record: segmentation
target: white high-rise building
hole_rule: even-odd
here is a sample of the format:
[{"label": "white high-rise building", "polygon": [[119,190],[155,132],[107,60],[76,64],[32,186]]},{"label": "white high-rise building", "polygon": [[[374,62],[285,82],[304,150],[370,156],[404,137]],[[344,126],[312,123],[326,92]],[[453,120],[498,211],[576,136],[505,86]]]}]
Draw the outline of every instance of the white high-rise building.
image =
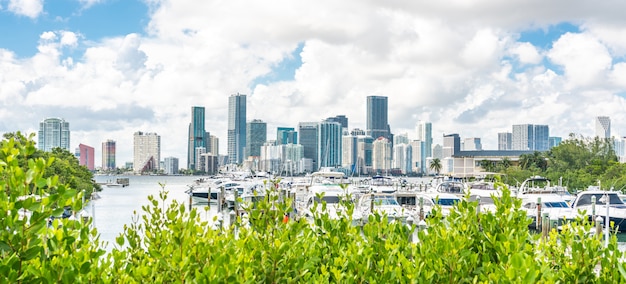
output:
[{"label": "white high-rise building", "polygon": [[393,145],[393,169],[399,169],[402,174],[406,174],[412,172],[412,148],[410,144],[404,143],[400,143],[402,144],[397,144]]},{"label": "white high-rise building", "polygon": [[159,170],[160,164],[160,136],[155,133],[146,133],[139,131],[134,133],[134,137],[133,166],[133,170],[138,173],[149,172]]},{"label": "white high-rise building", "polygon": [[411,167],[411,171],[415,173],[424,173],[425,171],[425,167],[426,157],[423,156],[425,144],[423,141],[419,140],[414,140],[410,143],[412,148]]},{"label": "white high-rise building", "polygon": [[391,169],[392,155],[392,149],[391,142],[386,138],[381,136],[372,142],[372,170],[377,171],[385,172]]},{"label": "white high-rise building", "polygon": [[611,137],[610,124],[610,118],[607,116],[597,116],[595,120],[596,129],[595,130],[596,136],[600,138],[609,138]]},{"label": "white high-rise building", "polygon": [[433,142],[432,135],[432,125],[430,122],[418,121],[416,128],[417,132],[417,139],[415,140],[419,140],[424,142],[424,151],[425,151],[423,154],[424,158],[433,157],[432,148],[433,147],[432,142]]},{"label": "white high-rise building", "polygon": [[67,122],[63,119],[57,118],[48,118],[39,123],[38,140],[38,149],[48,152],[55,148],[62,148],[68,150],[70,149],[70,135],[69,122]]}]

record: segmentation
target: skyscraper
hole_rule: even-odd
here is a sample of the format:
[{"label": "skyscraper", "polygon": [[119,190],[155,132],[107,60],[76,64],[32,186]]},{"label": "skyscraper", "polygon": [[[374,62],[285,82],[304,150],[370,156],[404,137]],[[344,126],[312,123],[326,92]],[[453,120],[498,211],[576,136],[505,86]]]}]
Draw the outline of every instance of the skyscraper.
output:
[{"label": "skyscraper", "polygon": [[392,143],[386,138],[381,136],[372,142],[372,169],[376,172],[385,173],[391,169],[392,157]]},{"label": "skyscraper", "polygon": [[608,116],[597,116],[595,120],[596,127],[595,132],[597,137],[601,138],[609,138],[611,137],[610,126],[611,126],[610,119]]},{"label": "skyscraper", "polygon": [[524,150],[545,151],[549,149],[549,129],[548,125],[540,125],[525,124],[521,125],[512,125],[512,150]]},{"label": "skyscraper", "polygon": [[319,167],[317,168],[326,167],[340,167],[342,162],[341,160],[342,138],[342,127],[340,123],[326,120],[323,121],[318,124],[318,157],[317,159]]},{"label": "skyscraper", "polygon": [[297,133],[294,128],[288,127],[278,127],[277,130],[277,145],[290,144],[298,144],[298,137]]},{"label": "skyscraper", "polygon": [[452,157],[458,155],[458,154],[460,150],[460,136],[457,134],[451,134],[447,135],[443,135],[443,147],[442,149],[443,153],[443,158],[447,158]]},{"label": "skyscraper", "polygon": [[113,140],[108,140],[102,143],[102,169],[106,171],[113,170],[117,169],[116,168],[116,142]]},{"label": "skyscraper", "polygon": [[417,126],[417,140],[423,141],[424,143],[424,147],[423,147],[425,152],[423,154],[424,159],[426,158],[433,157],[432,150],[432,125],[430,122],[426,122],[419,120]]},{"label": "skyscraper", "polygon": [[95,154],[94,149],[93,147],[86,145],[85,145],[81,143],[76,150],[76,155],[79,160],[79,165],[85,166],[91,171],[95,170],[94,161]]},{"label": "skyscraper", "polygon": [[209,151],[209,147],[208,138],[210,135],[205,129],[205,107],[193,106],[191,109],[191,121],[189,125],[188,140],[188,145],[187,168],[192,170],[196,166],[198,157],[195,154],[197,148],[205,148],[205,151]]},{"label": "skyscraper", "polygon": [[313,169],[317,169],[318,161],[318,129],[317,131],[318,123],[316,122],[300,122],[298,125],[299,141],[303,148],[303,152],[304,158],[312,159],[313,163]]},{"label": "skyscraper", "polygon": [[38,149],[48,152],[57,147],[62,148],[68,150],[70,149],[70,134],[69,123],[62,119],[58,118],[48,118],[39,123],[38,140]]},{"label": "skyscraper", "polygon": [[512,150],[512,133],[510,132],[501,132],[503,133],[498,133],[498,150]]},{"label": "skyscraper", "polygon": [[344,115],[336,115],[338,116],[326,118],[326,121],[337,122],[341,124],[342,130],[347,132],[348,128],[348,118]]},{"label": "skyscraper", "polygon": [[179,170],[179,159],[175,157],[167,157],[165,158],[164,159],[164,173],[169,175],[173,175],[178,174]]},{"label": "skyscraper", "polygon": [[471,137],[473,138],[464,138],[463,141],[463,150],[466,151],[473,151],[482,150],[482,146],[481,139],[476,137]]},{"label": "skyscraper", "polygon": [[139,131],[134,133],[133,154],[133,168],[135,172],[140,173],[149,172],[159,170],[160,164],[160,136],[155,133],[146,133]]},{"label": "skyscraper", "polygon": [[412,146],[407,143],[403,143],[399,144],[393,144],[393,164],[392,168],[399,169],[402,174],[406,174],[412,172]]},{"label": "skyscraper", "polygon": [[367,96],[367,109],[366,130],[368,135],[375,139],[379,137],[384,137],[390,140],[392,139],[388,122],[388,101],[387,97],[381,96]]},{"label": "skyscraper", "polygon": [[240,94],[234,94],[229,97],[228,120],[228,140],[227,144],[228,154],[228,164],[238,164],[242,162],[244,158],[244,149],[246,145],[246,95]]},{"label": "skyscraper", "polygon": [[261,148],[267,139],[267,124],[261,120],[255,119],[247,123],[246,132],[246,140],[247,142],[245,152],[246,150],[246,158],[251,156],[255,157],[259,157]]},{"label": "skyscraper", "polygon": [[210,135],[209,138],[209,149],[211,154],[217,157],[219,157],[219,138],[213,135]]}]

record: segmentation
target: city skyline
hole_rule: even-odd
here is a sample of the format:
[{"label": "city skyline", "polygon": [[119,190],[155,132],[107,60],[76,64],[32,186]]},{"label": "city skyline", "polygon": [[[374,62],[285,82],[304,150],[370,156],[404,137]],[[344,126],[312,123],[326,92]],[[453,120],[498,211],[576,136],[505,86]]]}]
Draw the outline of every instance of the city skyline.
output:
[{"label": "city skyline", "polygon": [[[444,134],[457,133],[462,137],[481,137],[483,149],[497,149],[497,133],[509,132],[512,124],[550,125],[550,135],[566,138],[570,132],[593,137],[596,116],[610,116],[612,136],[625,135],[626,77],[626,26],[621,12],[626,6],[622,1],[583,2],[557,1],[372,2],[354,1],[301,3],[289,1],[275,6],[263,1],[251,3],[236,0],[224,2],[204,1],[33,1],[0,1],[0,95],[0,133],[15,132],[37,133],[37,122],[46,117],[59,117],[71,122],[70,151],[81,144],[96,146],[109,139],[117,141],[116,157],[118,167],[131,160],[134,131],[155,132],[162,136],[163,156],[179,157],[181,166],[186,165],[188,125],[191,120],[190,106],[206,107],[206,130],[221,140],[220,153],[227,154],[228,98],[233,93],[247,94],[247,117],[260,119],[267,123],[267,137],[275,137],[277,126],[297,128],[299,122],[318,121],[339,115],[349,118],[349,129],[366,129],[366,96],[388,96],[388,122],[392,133],[413,135],[417,121],[431,121],[433,144],[441,144]],[[96,155],[96,165],[101,165],[101,155]]]}]

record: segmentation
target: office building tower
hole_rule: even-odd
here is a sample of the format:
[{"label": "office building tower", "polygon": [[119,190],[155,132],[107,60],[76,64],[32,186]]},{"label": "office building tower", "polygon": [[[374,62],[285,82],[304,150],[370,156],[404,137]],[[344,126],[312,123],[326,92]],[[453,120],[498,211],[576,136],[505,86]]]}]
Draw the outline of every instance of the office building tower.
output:
[{"label": "office building tower", "polygon": [[502,151],[505,150],[512,150],[512,133],[510,132],[501,132],[503,133],[498,133],[498,150]]},{"label": "office building tower", "polygon": [[407,174],[412,172],[412,145],[405,143],[400,144],[393,144],[393,156],[392,160],[393,164],[392,168],[400,170],[400,174]]},{"label": "office building tower", "polygon": [[549,149],[549,127],[546,125],[540,125],[525,124],[521,125],[512,125],[512,150],[524,150],[545,151]]},{"label": "office building tower", "polygon": [[344,115],[336,115],[338,116],[326,118],[328,119],[325,120],[328,121],[340,123],[341,127],[342,127],[342,131],[347,131],[348,127],[348,118]]},{"label": "office building tower", "polygon": [[378,173],[387,174],[391,168],[392,160],[392,147],[391,142],[386,138],[381,136],[372,142],[372,167],[373,171]]},{"label": "office building tower", "polygon": [[160,164],[160,145],[161,141],[160,136],[155,133],[147,133],[139,131],[134,133],[133,150],[133,170],[138,173],[158,171]]},{"label": "office building tower", "polygon": [[545,151],[549,150],[549,129],[548,125],[535,125],[533,126],[534,136],[534,142],[533,140],[534,149],[532,150],[539,151]]},{"label": "office building tower", "polygon": [[477,151],[482,150],[482,148],[481,139],[479,138],[474,137],[472,138],[464,138],[463,141],[463,150],[466,151]]},{"label": "office building tower", "polygon": [[444,135],[443,138],[443,147],[442,149],[443,153],[443,158],[448,158],[452,157],[457,156],[460,150],[460,136],[457,134],[450,134],[448,135]]},{"label": "office building tower", "polygon": [[39,123],[38,140],[38,149],[48,152],[55,148],[61,148],[70,151],[70,133],[69,122],[67,122],[63,119],[57,118],[48,118]]},{"label": "office building tower", "polygon": [[424,141],[418,140],[413,140],[410,144],[412,148],[412,152],[411,150],[412,156],[411,160],[412,164],[411,167],[411,171],[415,173],[425,173],[425,167],[426,157],[424,156],[425,150],[425,145]]},{"label": "office building tower", "polygon": [[534,150],[534,129],[532,124],[524,124],[520,125],[512,125],[512,150]]},{"label": "office building tower", "polygon": [[342,127],[340,123],[331,121],[324,120],[318,124],[318,156],[317,161],[319,161],[318,168],[327,167],[340,167],[342,162],[341,158],[342,144]]},{"label": "office building tower", "polygon": [[102,170],[107,171],[115,170],[116,168],[116,142],[113,140],[108,140],[102,143]]},{"label": "office building tower", "polygon": [[367,96],[367,109],[366,130],[368,135],[375,139],[379,137],[385,137],[386,139],[391,141],[391,136],[390,129],[388,123],[388,101],[387,97],[381,96]]},{"label": "office building tower", "polygon": [[442,145],[438,144],[437,144],[432,147],[432,154],[433,154],[432,158],[435,159],[435,158],[441,160],[443,159],[443,149]]},{"label": "office building tower", "polygon": [[346,135],[342,137],[342,160],[341,167],[348,169],[350,174],[359,173],[356,167],[358,159],[358,151],[357,136],[350,135]]},{"label": "office building tower", "polygon": [[432,144],[433,140],[432,135],[432,125],[430,122],[418,121],[417,126],[417,140],[423,141],[424,145],[424,149],[425,151],[423,154],[424,158],[434,157],[433,156],[432,149],[433,145]]},{"label": "office building tower", "polygon": [[409,144],[409,140],[408,135],[407,133],[403,134],[394,135],[393,139],[393,145],[402,144]]},{"label": "office building tower", "polygon": [[304,154],[304,158],[311,159],[313,164],[313,169],[317,169],[318,157],[318,122],[300,122],[298,126],[299,140],[300,143],[303,147]]},{"label": "office building tower", "polygon": [[562,138],[560,137],[549,137],[549,148],[551,148],[557,146],[562,142]]},{"label": "office building tower", "polygon": [[358,135],[357,138],[357,161],[356,168],[358,169],[358,173],[368,174],[372,168],[373,152],[372,154],[373,148],[373,144],[374,140],[372,137],[365,135]]},{"label": "office building tower", "polygon": [[95,166],[94,162],[95,152],[93,147],[86,145],[85,145],[81,143],[76,150],[75,155],[78,159],[79,161],[79,165],[81,165],[87,167],[90,171],[94,171],[95,170]]},{"label": "office building tower", "polygon": [[164,158],[164,173],[168,175],[177,175],[179,172],[179,159],[175,157],[168,157]]},{"label": "office building tower", "polygon": [[276,143],[277,145],[290,144],[298,144],[298,137],[297,133],[294,128],[286,127],[278,127],[277,130],[277,138]]},{"label": "office building tower", "polygon": [[607,116],[597,116],[595,120],[595,132],[596,137],[603,138],[611,138],[611,134],[610,127],[611,127],[610,118]]},{"label": "office building tower", "polygon": [[261,146],[266,142],[267,138],[267,124],[261,120],[255,119],[247,123],[246,132],[246,140],[247,142],[245,152],[246,150],[246,157],[260,157],[260,152]]},{"label": "office building tower", "polygon": [[209,138],[209,152],[215,156],[219,156],[219,138],[213,135],[210,135]]},{"label": "office building tower", "polygon": [[208,142],[208,138],[210,134],[206,132],[205,125],[205,107],[193,106],[191,109],[191,121],[189,125],[188,138],[188,150],[187,169],[195,169],[197,162],[197,158],[195,150],[196,148],[201,147],[208,149],[209,147]]},{"label": "office building tower", "polygon": [[228,143],[227,147],[228,151],[228,164],[240,164],[244,159],[244,149],[246,145],[246,95],[239,94],[229,96],[228,121]]}]

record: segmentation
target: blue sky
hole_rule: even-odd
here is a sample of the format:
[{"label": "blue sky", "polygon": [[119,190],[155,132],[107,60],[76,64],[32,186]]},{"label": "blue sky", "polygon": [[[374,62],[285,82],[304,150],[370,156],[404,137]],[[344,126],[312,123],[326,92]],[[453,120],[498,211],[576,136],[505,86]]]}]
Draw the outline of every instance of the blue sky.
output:
[{"label": "blue sky", "polygon": [[118,161],[132,160],[132,135],[135,131],[156,132],[162,135],[162,156],[178,156],[184,166],[186,154],[185,139],[191,106],[205,106],[207,110],[207,131],[221,139],[220,152],[225,154],[228,96],[237,93],[248,94],[248,120],[260,119],[268,123],[268,137],[273,137],[277,126],[296,127],[300,121],[315,121],[338,115],[347,115],[350,128],[365,129],[366,95],[383,95],[389,98],[389,123],[393,133],[415,137],[415,125],[420,120],[432,122],[435,144],[446,133],[457,133],[462,137],[479,137],[487,150],[497,147],[497,132],[511,131],[512,124],[548,124],[552,136],[567,137],[569,133],[593,135],[593,116],[605,115],[611,116],[613,134],[626,135],[626,99],[626,23],[621,12],[626,10],[626,2],[615,0],[591,3],[565,1],[515,1],[481,0],[424,2],[416,1],[365,1],[357,0],[304,2],[285,0],[272,1],[122,0],[0,0],[0,133],[17,131],[36,132],[38,123],[46,117],[61,117],[71,122],[72,146],[81,143],[96,147],[109,138],[118,141]]},{"label": "blue sky", "polygon": [[26,57],[34,55],[37,51],[37,45],[39,41],[39,36],[44,32],[48,31],[65,30],[72,31],[79,34],[88,40],[96,41],[102,38],[125,35],[131,33],[143,34],[149,19],[148,8],[145,3],[135,0],[112,0],[101,3],[96,3],[89,7],[85,7],[77,0],[55,0],[44,2],[43,13],[35,19],[13,13],[7,10],[8,5],[7,1],[0,1],[3,8],[0,13],[0,47],[13,51],[20,57]]}]

